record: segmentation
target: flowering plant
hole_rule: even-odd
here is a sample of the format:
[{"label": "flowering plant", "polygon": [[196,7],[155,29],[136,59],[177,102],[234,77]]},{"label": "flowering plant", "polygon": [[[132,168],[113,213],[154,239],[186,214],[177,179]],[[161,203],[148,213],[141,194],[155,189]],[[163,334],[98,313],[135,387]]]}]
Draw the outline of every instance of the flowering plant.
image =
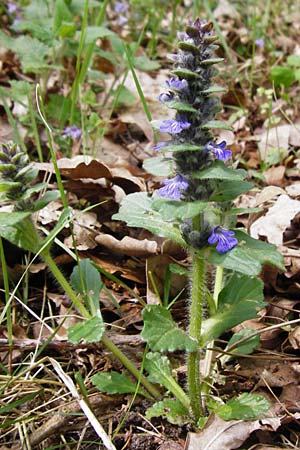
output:
[{"label": "flowering plant", "polygon": [[[123,199],[119,212],[113,218],[125,221],[130,226],[143,227],[158,235],[176,241],[184,247],[190,256],[190,294],[189,329],[187,333],[176,326],[168,309],[161,305],[147,305],[143,312],[144,326],[142,335],[152,352],[147,354],[145,366],[151,381],[162,384],[173,393],[187,415],[192,415],[197,422],[203,415],[208,405],[206,401],[213,381],[214,368],[212,348],[214,339],[243,321],[257,317],[257,312],[264,307],[263,282],[257,278],[264,264],[268,263],[283,269],[282,258],[272,245],[253,239],[240,229],[234,229],[236,214],[249,211],[234,208],[231,201],[251,188],[252,184],[244,180],[248,173],[233,166],[231,152],[226,146],[226,142],[216,139],[210,130],[229,129],[226,124],[214,118],[221,108],[217,94],[225,89],[212,83],[217,72],[215,65],[223,60],[214,56],[217,38],[213,32],[212,23],[202,23],[199,19],[188,25],[185,32],[179,34],[178,54],[171,56],[175,66],[158,100],[177,112],[174,118],[152,122],[156,129],[171,136],[170,140],[157,143],[153,149],[161,154],[145,163],[145,168],[154,175],[168,174],[161,187],[151,197],[145,192],[130,194]],[[188,396],[171,376],[170,362],[164,353],[176,350],[187,351],[187,366]],[[211,270],[214,265],[215,280],[213,292],[209,292],[206,281],[207,272]],[[209,317],[203,320],[203,308],[208,305]],[[204,359],[204,371],[200,370],[200,359]],[[156,415],[159,408],[153,409],[148,416]]]}]

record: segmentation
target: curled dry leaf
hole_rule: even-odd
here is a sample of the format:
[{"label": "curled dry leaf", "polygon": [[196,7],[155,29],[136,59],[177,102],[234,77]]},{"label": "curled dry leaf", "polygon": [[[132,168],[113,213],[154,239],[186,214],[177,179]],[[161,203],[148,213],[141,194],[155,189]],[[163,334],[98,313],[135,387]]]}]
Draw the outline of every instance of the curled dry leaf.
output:
[{"label": "curled dry leaf", "polygon": [[234,420],[230,421],[224,421],[217,416],[212,415],[208,420],[204,428],[198,433],[189,433],[186,445],[184,450],[232,450],[240,447],[253,431],[258,430],[270,430],[270,427],[274,432],[281,425],[280,418],[269,418],[253,421]]},{"label": "curled dry leaf", "polygon": [[253,238],[266,237],[269,243],[272,243],[276,245],[282,245],[283,241],[283,233],[290,224],[291,221],[300,210],[300,201],[291,199],[285,194],[278,198],[273,207],[271,207],[265,216],[261,217],[252,224],[250,228],[250,233]]},{"label": "curled dry leaf", "polygon": [[96,235],[95,239],[97,243],[104,246],[108,248],[113,252],[124,254],[130,256],[140,257],[144,257],[156,254],[158,250],[158,246],[157,242],[146,239],[140,240],[136,239],[126,236],[120,241],[112,236],[107,234],[101,234],[97,236]]}]

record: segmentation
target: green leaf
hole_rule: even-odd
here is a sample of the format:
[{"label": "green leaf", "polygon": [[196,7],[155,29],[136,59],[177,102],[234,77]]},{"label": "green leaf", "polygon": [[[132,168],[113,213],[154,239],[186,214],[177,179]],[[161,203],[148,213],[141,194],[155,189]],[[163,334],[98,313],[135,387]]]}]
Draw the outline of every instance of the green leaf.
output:
[{"label": "green leaf", "polygon": [[76,32],[77,27],[75,26],[77,25],[72,22],[61,21],[63,22],[61,24],[57,31],[57,35],[62,38],[70,37],[68,38],[70,38],[74,36]]},{"label": "green leaf", "polygon": [[268,264],[276,267],[285,272],[285,268],[283,258],[274,245],[253,238],[241,230],[235,230],[235,235],[239,242],[239,245],[225,254],[218,253],[215,249],[211,249],[208,259],[211,264],[220,265],[225,268],[252,276],[256,276],[259,275],[262,269],[263,265]]},{"label": "green leaf", "polygon": [[54,191],[49,191],[44,194],[41,198],[34,202],[33,206],[33,210],[34,212],[38,211],[46,206],[51,202],[57,200],[61,196],[59,191],[57,190],[52,190]]},{"label": "green leaf", "polygon": [[[260,342],[260,339],[258,335],[250,338],[246,341],[242,343],[235,348],[229,351],[232,354],[246,355],[250,354],[256,349]],[[247,329],[243,329],[233,334],[226,347],[226,350],[231,346],[240,340],[244,338],[253,334],[253,330]]]},{"label": "green leaf", "polygon": [[209,168],[193,173],[193,177],[197,179],[214,179],[239,181],[244,179],[247,174],[245,170],[234,170],[227,167],[225,165],[222,161],[216,160]]},{"label": "green leaf", "polygon": [[[103,38],[110,37],[116,35],[112,31],[107,28],[103,26],[87,26],[85,30],[86,33],[85,38],[85,44],[90,44],[92,43],[99,38]],[[79,31],[78,34],[80,33]]]},{"label": "green leaf", "polygon": [[17,246],[33,253],[37,253],[41,245],[41,241],[33,224],[30,217],[31,212],[22,212],[19,213],[15,212],[10,213],[0,213],[0,235],[7,240]]},{"label": "green leaf", "polygon": [[181,79],[190,79],[199,78],[199,75],[196,73],[187,69],[174,69],[176,70],[172,70],[171,73],[177,76]]},{"label": "green leaf", "polygon": [[159,305],[149,305],[144,308],[143,313],[144,327],[141,336],[148,344],[152,351],[166,351],[185,350],[189,352],[196,351],[198,347],[197,342],[191,338],[181,329],[177,325],[173,320],[170,312],[165,308]]},{"label": "green leaf", "polygon": [[54,7],[53,26],[53,30],[55,34],[58,34],[58,30],[60,29],[63,22],[67,22],[72,23],[72,19],[73,19],[72,15],[65,1],[63,0],[56,0]]},{"label": "green leaf", "polygon": [[271,406],[270,402],[263,396],[258,394],[244,393],[239,396],[240,397],[235,397],[228,401],[226,405],[221,405],[214,409],[214,411],[221,419],[226,420],[253,420],[257,419],[263,415]]},{"label": "green leaf", "polygon": [[212,94],[226,92],[226,90],[225,88],[221,86],[214,85],[208,88],[200,92],[203,94]]},{"label": "green leaf", "polygon": [[287,58],[287,64],[291,66],[298,67],[299,69],[300,65],[300,55],[299,55],[293,54],[295,55],[289,55]]},{"label": "green leaf", "polygon": [[71,275],[70,280],[71,284],[75,291],[81,294],[84,298],[85,304],[89,305],[91,314],[96,314],[101,318],[99,298],[100,292],[103,287],[103,283],[99,273],[93,265],[89,259],[83,259],[79,261],[78,266],[75,266]]},{"label": "green leaf", "polygon": [[136,98],[134,94],[125,86],[120,84],[115,92],[115,95],[117,99],[116,105],[114,106],[117,106],[125,104],[131,105],[135,103],[136,102]]},{"label": "green leaf", "polygon": [[218,129],[222,129],[231,131],[232,129],[232,127],[225,123],[221,121],[217,120],[212,120],[205,123],[205,124],[200,127],[203,129],[213,129],[211,128]]},{"label": "green leaf", "polygon": [[172,109],[175,109],[179,111],[197,112],[198,111],[187,103],[183,102],[181,102],[176,100],[172,100],[165,103],[166,106]]},{"label": "green leaf", "polygon": [[207,203],[198,201],[192,202],[185,202],[173,200],[169,200],[165,198],[155,198],[152,205],[153,209],[159,212],[165,221],[180,221],[194,217],[201,212],[207,209]]},{"label": "green leaf", "polygon": [[[204,148],[204,146],[199,146],[191,144],[174,144],[170,143],[160,149],[160,152],[164,152],[168,151],[175,152],[194,151],[202,151]],[[159,129],[160,124],[161,124],[161,121],[153,121],[151,122],[154,127],[155,128]],[[156,124],[155,122],[160,122],[160,123]]]},{"label": "green leaf", "polygon": [[149,421],[154,417],[164,417],[172,424],[181,426],[189,422],[190,422],[189,412],[182,404],[179,400],[175,399],[171,399],[167,398],[155,403],[149,408],[147,409],[146,413],[146,417]]},{"label": "green leaf", "polygon": [[113,220],[120,220],[126,222],[128,226],[144,228],[150,231],[158,236],[162,236],[168,238],[177,242],[184,247],[187,245],[181,236],[180,230],[173,225],[164,221],[160,213],[152,209],[153,198],[149,197],[146,192],[140,192],[127,195],[122,202],[118,213],[112,216]]},{"label": "green leaf", "polygon": [[244,321],[257,317],[257,313],[265,306],[263,290],[263,282],[257,278],[253,278],[243,275],[234,274],[220,293],[218,299],[218,308],[216,313],[211,317],[203,322],[201,336],[201,344],[203,345],[217,338],[224,332],[229,330],[234,326]]},{"label": "green leaf", "polygon": [[294,69],[284,66],[276,66],[271,69],[270,77],[276,87],[278,87],[282,85],[286,88],[288,88],[292,85],[295,80],[295,78]]},{"label": "green leaf", "polygon": [[200,65],[206,65],[204,66],[210,65],[217,64],[224,61],[224,58],[212,58],[208,59],[201,61]]},{"label": "green leaf", "polygon": [[90,319],[88,319],[83,322],[79,323],[74,326],[69,327],[67,331],[68,339],[72,344],[77,344],[81,341],[84,343],[100,342],[103,334],[105,330],[105,327],[103,321],[100,317],[97,316]]},{"label": "green leaf", "polygon": [[247,192],[255,185],[250,182],[240,181],[236,181],[232,180],[230,181],[222,180],[216,187],[210,199],[212,201],[219,202],[230,201],[235,199],[235,198],[243,193]]},{"label": "green leaf", "polygon": [[186,42],[179,42],[178,46],[181,50],[191,52],[194,54],[199,54],[199,48],[196,46],[190,43]]},{"label": "green leaf", "polygon": [[143,169],[147,171],[149,173],[153,175],[159,176],[168,177],[172,175],[174,171],[174,164],[173,159],[165,157],[161,155],[156,157],[151,158],[147,158],[143,163]]},{"label": "green leaf", "polygon": [[168,389],[172,390],[172,385],[174,381],[172,376],[170,362],[166,355],[164,356],[157,352],[155,353],[147,353],[145,361],[144,366],[149,375],[148,377],[151,382],[160,384],[164,386]]},{"label": "green leaf", "polygon": [[[0,407],[0,414],[5,414],[12,411],[17,408],[31,401],[36,397],[42,394],[43,390],[41,389],[39,390],[26,395],[23,397],[11,402],[8,404],[4,404],[4,406]],[[21,390],[20,393],[22,392]]]},{"label": "green leaf", "polygon": [[160,68],[160,64],[156,61],[151,60],[145,55],[141,55],[143,56],[138,56],[134,57],[133,63],[135,68],[139,69],[139,70],[147,72],[148,71],[152,71],[157,70]]},{"label": "green leaf", "polygon": [[[137,389],[136,388],[136,383],[132,382],[127,376],[114,371],[110,371],[109,373],[99,373],[91,377],[92,382],[101,392],[105,392],[109,394],[120,394],[135,393]],[[138,394],[142,394],[142,391],[138,390]]]}]

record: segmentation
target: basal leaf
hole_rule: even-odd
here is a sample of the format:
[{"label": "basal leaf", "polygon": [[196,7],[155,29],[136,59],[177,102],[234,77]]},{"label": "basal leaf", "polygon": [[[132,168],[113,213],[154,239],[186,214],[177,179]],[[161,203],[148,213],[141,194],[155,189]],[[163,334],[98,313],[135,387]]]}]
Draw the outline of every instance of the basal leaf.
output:
[{"label": "basal leaf", "polygon": [[163,417],[167,419],[172,424],[181,426],[189,422],[190,422],[189,412],[182,404],[179,400],[175,399],[166,398],[161,401],[154,403],[151,407],[147,409],[146,414],[146,418],[150,420],[154,417]]},{"label": "basal leaf", "polygon": [[90,306],[90,311],[92,314],[96,314],[100,317],[101,316],[100,312],[99,295],[103,285],[100,275],[89,259],[83,259],[79,261],[79,265],[74,268],[72,273],[70,279],[71,284],[74,289],[83,296],[85,303]]},{"label": "basal leaf", "polygon": [[263,415],[271,406],[270,402],[263,396],[258,394],[244,393],[239,396],[240,397],[235,397],[229,400],[226,404],[218,406],[214,411],[218,416],[224,420],[233,420],[237,419],[242,420],[253,420],[257,419]]},{"label": "basal leaf", "polygon": [[148,344],[152,351],[166,351],[185,350],[189,352],[196,351],[198,346],[196,341],[191,338],[181,329],[177,325],[173,320],[170,312],[165,308],[159,305],[149,305],[144,308],[143,313],[144,327],[141,336]]},{"label": "basal leaf", "polygon": [[178,228],[170,223],[165,222],[159,212],[153,210],[152,207],[153,199],[144,192],[128,194],[123,200],[118,213],[112,216],[114,220],[121,220],[127,223],[128,226],[144,228],[159,236],[162,236],[178,242],[181,246],[186,246],[186,244],[182,237]]},{"label": "basal leaf", "polygon": [[[101,392],[105,392],[109,394],[119,394],[136,393],[136,383],[135,383],[125,375],[114,371],[111,371],[107,373],[98,373],[92,377],[92,382]],[[142,394],[142,391],[138,390],[139,393]]]},{"label": "basal leaf", "polygon": [[159,353],[147,353],[146,358],[144,365],[145,368],[149,374],[148,378],[151,382],[156,383],[162,384],[164,386],[168,389],[170,388],[172,377],[170,362],[166,355],[165,357]]},{"label": "basal leaf", "polygon": [[143,162],[143,168],[149,173],[153,175],[160,176],[168,177],[171,176],[174,170],[174,163],[172,159],[171,158],[167,158],[163,156],[156,156],[158,157],[148,158]]},{"label": "basal leaf", "polygon": [[[235,354],[244,355],[251,354],[259,344],[260,340],[259,336],[253,336],[230,351],[231,354]],[[240,340],[244,338],[253,334],[253,330],[247,329],[243,329],[233,334],[227,345],[226,350],[231,346]]]},{"label": "basal leaf", "polygon": [[86,27],[85,44],[89,44],[95,41],[99,38],[104,38],[109,37],[114,35],[115,33],[103,26],[88,26]]},{"label": "basal leaf", "polygon": [[104,322],[100,317],[96,316],[94,318],[88,319],[83,322],[79,323],[74,326],[69,327],[67,332],[69,341],[74,344],[78,344],[81,340],[84,343],[100,342],[103,334],[105,330]]}]

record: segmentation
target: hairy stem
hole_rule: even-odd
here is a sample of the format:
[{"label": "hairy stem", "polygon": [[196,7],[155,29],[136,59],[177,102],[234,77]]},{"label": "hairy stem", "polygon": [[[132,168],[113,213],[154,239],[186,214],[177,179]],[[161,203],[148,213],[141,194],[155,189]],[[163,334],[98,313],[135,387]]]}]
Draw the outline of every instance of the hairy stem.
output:
[{"label": "hairy stem", "polygon": [[[190,323],[189,332],[190,336],[199,342],[201,333],[202,313],[205,294],[205,262],[203,256],[195,251],[194,250],[192,262],[191,296],[190,317]],[[191,406],[194,417],[196,421],[199,419],[202,414],[201,391],[200,368],[200,356],[199,351],[189,353],[187,364],[189,393],[190,395]]]}]

